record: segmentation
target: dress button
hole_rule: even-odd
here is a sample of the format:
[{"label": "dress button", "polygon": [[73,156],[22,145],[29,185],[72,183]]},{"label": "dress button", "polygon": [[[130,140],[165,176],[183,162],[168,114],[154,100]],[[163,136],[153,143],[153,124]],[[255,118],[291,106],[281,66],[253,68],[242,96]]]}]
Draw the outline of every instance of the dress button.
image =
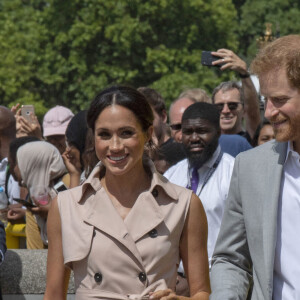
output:
[{"label": "dress button", "polygon": [[102,279],[102,274],[100,273],[95,273],[94,278],[95,282],[100,283],[101,283]]},{"label": "dress button", "polygon": [[149,233],[149,236],[152,238],[156,238],[158,235],[158,233],[156,229],[152,229]]},{"label": "dress button", "polygon": [[143,282],[146,280],[146,274],[143,272],[139,273],[139,277],[138,275],[140,281]]},{"label": "dress button", "polygon": [[158,195],[158,190],[157,189],[153,189],[152,193],[153,197],[157,197]]}]

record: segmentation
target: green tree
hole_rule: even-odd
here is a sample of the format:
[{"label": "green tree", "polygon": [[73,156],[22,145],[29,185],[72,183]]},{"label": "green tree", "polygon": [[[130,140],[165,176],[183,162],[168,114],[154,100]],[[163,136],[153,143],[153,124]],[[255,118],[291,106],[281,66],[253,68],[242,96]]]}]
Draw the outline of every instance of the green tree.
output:
[{"label": "green tree", "polygon": [[144,86],[151,86],[158,89],[169,103],[178,96],[184,87],[203,87],[210,93],[212,88],[222,80],[229,77],[230,73],[220,74],[216,68],[212,69],[200,66],[201,50],[214,50],[225,47],[236,51],[238,47],[237,34],[237,15],[231,0],[118,0],[114,1],[98,0],[22,0],[2,0],[0,7],[0,96],[4,105],[10,105],[17,102],[36,104],[42,114],[46,108],[59,104],[67,106],[74,110],[86,108],[97,92],[110,84],[129,84],[135,87]]},{"label": "green tree", "polygon": [[1,1],[0,8],[0,87],[0,97],[2,105],[11,105],[18,102],[23,103],[35,103],[38,114],[45,112],[44,101],[41,97],[38,89],[40,88],[37,82],[37,70],[39,69],[41,60],[41,44],[47,43],[46,32],[46,28],[41,24],[42,13],[33,5],[24,4],[20,1],[10,0],[12,1]]},{"label": "green tree", "polygon": [[272,30],[274,35],[300,34],[300,25],[298,20],[300,19],[300,2],[292,0],[275,0],[271,1],[263,0],[247,0],[241,8],[241,16],[239,30],[241,48],[240,52],[247,56],[249,61],[254,57],[258,49],[256,40],[265,33],[265,23],[273,23]]}]

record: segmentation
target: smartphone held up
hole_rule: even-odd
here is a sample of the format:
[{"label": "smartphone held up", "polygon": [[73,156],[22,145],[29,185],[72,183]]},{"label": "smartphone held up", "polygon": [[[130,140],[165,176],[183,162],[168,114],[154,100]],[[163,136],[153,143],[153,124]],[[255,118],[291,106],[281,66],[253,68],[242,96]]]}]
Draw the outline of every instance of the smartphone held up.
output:
[{"label": "smartphone held up", "polygon": [[215,65],[211,64],[215,61],[220,60],[223,58],[216,56],[212,55],[212,51],[202,51],[201,60],[201,64],[204,66],[208,66],[219,67],[219,68],[223,65],[222,63]]},{"label": "smartphone held up", "polygon": [[25,118],[28,122],[32,122],[32,116],[35,115],[35,110],[33,105],[22,105],[21,110],[21,116]]}]

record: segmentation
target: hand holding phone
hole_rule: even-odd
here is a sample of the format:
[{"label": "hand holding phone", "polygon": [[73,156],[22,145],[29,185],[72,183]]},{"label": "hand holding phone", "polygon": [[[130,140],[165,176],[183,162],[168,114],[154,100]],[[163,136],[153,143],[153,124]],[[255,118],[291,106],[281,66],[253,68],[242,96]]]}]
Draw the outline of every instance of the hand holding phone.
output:
[{"label": "hand holding phone", "polygon": [[211,52],[212,56],[216,58],[213,63],[214,66],[218,66],[223,71],[227,69],[230,70],[237,72],[242,78],[245,78],[250,76],[248,71],[246,62],[244,61],[231,50],[222,48],[216,51]]},{"label": "hand holding phone", "polygon": [[32,116],[36,114],[35,113],[34,106],[32,105],[22,105],[21,110],[21,116],[25,118],[29,123],[32,123],[33,120]]},{"label": "hand holding phone", "polygon": [[222,63],[214,65],[213,62],[218,60],[222,60],[222,58],[217,56],[212,55],[212,51],[202,51],[201,60],[201,64],[205,66],[212,66],[219,67],[219,68],[223,65]]},{"label": "hand holding phone", "polygon": [[35,114],[34,106],[32,105],[24,105],[19,109],[17,110],[16,115],[16,121],[17,137],[26,136],[34,136],[40,139],[42,139],[42,132],[41,127],[36,115]]}]

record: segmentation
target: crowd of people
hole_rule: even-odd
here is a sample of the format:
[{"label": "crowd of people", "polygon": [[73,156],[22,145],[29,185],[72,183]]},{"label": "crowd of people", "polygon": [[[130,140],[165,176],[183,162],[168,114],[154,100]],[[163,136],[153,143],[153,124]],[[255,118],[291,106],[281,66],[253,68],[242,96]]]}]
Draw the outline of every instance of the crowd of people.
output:
[{"label": "crowd of people", "polygon": [[[265,105],[265,119],[261,118],[258,94],[254,86],[246,63],[230,50],[223,48],[211,54],[219,58],[212,64],[220,66],[221,71],[234,70],[240,81],[222,82],[209,94],[199,88],[185,90],[171,103],[169,111],[159,91],[146,87],[112,86],[97,94],[87,110],[75,114],[68,108],[61,106],[52,107],[45,115],[41,126],[36,116],[31,113],[28,119],[22,116],[19,105],[9,109],[0,105],[0,184],[4,192],[0,198],[1,220],[5,223],[26,223],[26,249],[48,249],[47,284],[44,299],[65,299],[70,272],[74,272],[76,299],[197,299],[300,299],[300,261],[297,250],[300,228],[300,189],[300,35],[291,35],[277,39],[261,50],[251,64],[250,71],[258,76]],[[0,262],[4,259],[6,250],[4,225],[0,222]]]}]

